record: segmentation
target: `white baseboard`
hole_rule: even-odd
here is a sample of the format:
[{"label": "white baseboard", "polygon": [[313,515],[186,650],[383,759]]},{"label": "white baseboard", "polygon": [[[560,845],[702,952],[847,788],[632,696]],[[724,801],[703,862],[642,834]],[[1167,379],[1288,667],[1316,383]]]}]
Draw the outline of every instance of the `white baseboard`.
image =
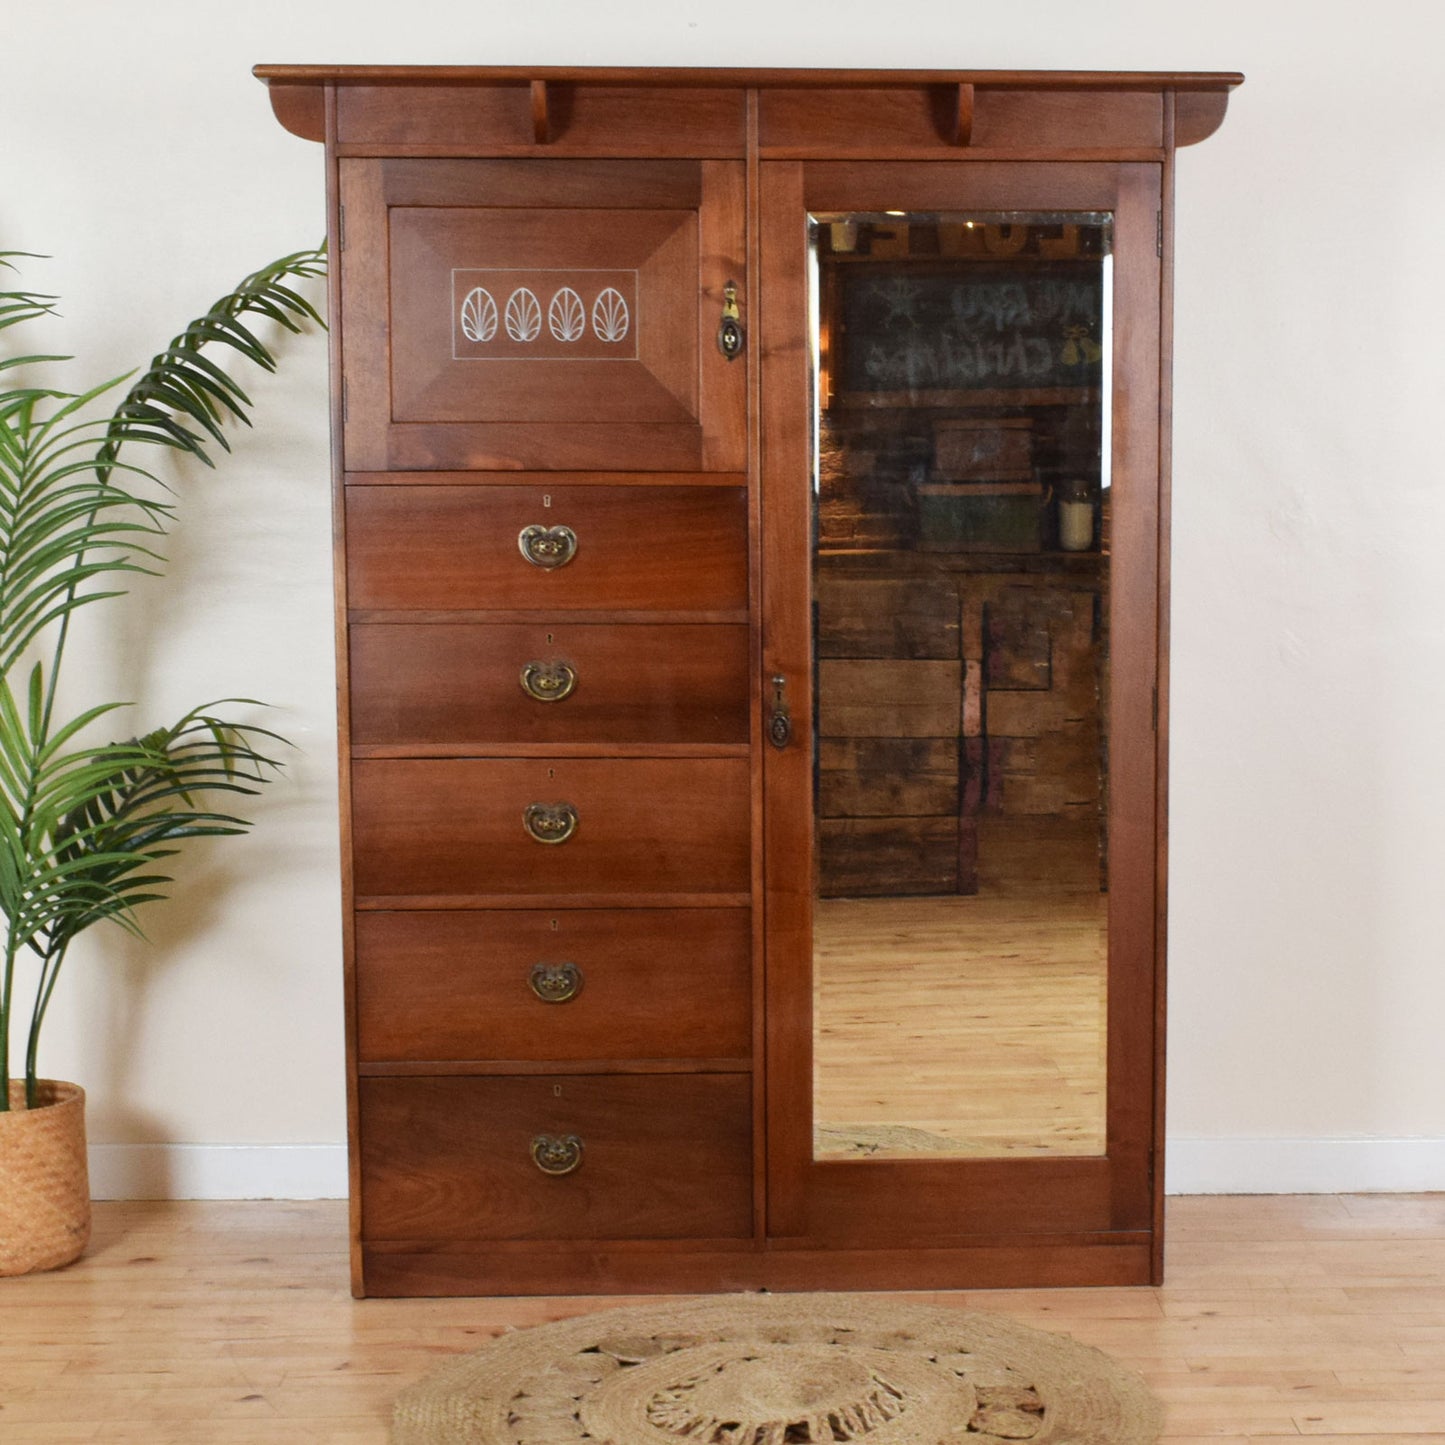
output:
[{"label": "white baseboard", "polygon": [[[1445,1191],[1445,1139],[1388,1139],[1172,1138],[1166,1149],[1166,1190],[1171,1194],[1263,1194]],[[344,1144],[281,1145],[93,1144],[89,1152],[92,1195],[98,1199],[299,1199],[344,1198],[349,1190],[346,1151]]]},{"label": "white baseboard", "polygon": [[344,1144],[258,1145],[130,1144],[92,1144],[88,1152],[91,1190],[94,1199],[203,1199],[208,1200],[345,1198],[348,1192],[347,1150]]},{"label": "white baseboard", "polygon": [[1311,1139],[1273,1138],[1169,1138],[1166,1150],[1166,1192],[1170,1194],[1259,1194],[1421,1192],[1445,1191],[1445,1138],[1333,1138]]}]

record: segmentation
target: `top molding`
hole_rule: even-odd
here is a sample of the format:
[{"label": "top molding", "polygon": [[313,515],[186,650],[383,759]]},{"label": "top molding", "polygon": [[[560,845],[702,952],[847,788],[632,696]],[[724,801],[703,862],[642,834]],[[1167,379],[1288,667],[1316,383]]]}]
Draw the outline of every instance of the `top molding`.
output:
[{"label": "top molding", "polygon": [[[1204,139],[1222,123],[1230,91],[1244,80],[1235,72],[996,71],[464,66],[262,65],[252,72],[269,85],[274,111],[285,128],[306,139],[326,140],[343,154],[566,155],[655,153],[658,147],[625,119],[624,93],[649,92],[652,140],[663,140],[662,153],[706,157],[744,154],[746,92],[758,92],[759,120],[754,143],[762,156],[892,154],[923,157],[938,154],[1088,154],[1141,160]],[[328,134],[328,95],[337,96]]]},{"label": "top molding", "polygon": [[404,66],[257,64],[252,74],[263,81],[293,84],[438,84],[525,83],[534,80],[598,85],[766,87],[882,87],[897,85],[971,83],[975,85],[1033,89],[1228,90],[1244,82],[1239,72],[990,71],[743,68]]}]

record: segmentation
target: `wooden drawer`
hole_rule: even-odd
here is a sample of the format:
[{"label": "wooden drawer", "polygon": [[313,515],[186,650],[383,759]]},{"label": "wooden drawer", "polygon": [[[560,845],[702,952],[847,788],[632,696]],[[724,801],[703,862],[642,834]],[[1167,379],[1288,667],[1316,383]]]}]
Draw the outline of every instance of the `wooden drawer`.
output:
[{"label": "wooden drawer", "polygon": [[[748,1235],[752,1227],[751,1090],[748,1075],[676,1075],[376,1078],[361,1079],[359,1127],[363,1237],[367,1240],[719,1238]],[[566,1175],[545,1174],[533,1160],[533,1141],[542,1136],[581,1141],[580,1165]]]},{"label": "wooden drawer", "polygon": [[[750,911],[742,908],[702,909],[412,912],[362,912],[356,918],[356,995],[359,1056],[363,1062],[421,1060],[746,1059],[751,1053]],[[550,995],[574,988],[574,995],[556,1000]]]},{"label": "wooden drawer", "polygon": [[[739,894],[750,889],[749,764],[743,759],[549,759],[359,760],[353,764],[352,815],[356,893],[361,897],[394,895]],[[565,804],[576,810],[576,830],[562,843],[541,843],[528,834],[523,818],[531,804],[555,807]]]},{"label": "wooden drawer", "polygon": [[749,733],[748,633],[744,624],[584,625],[566,621],[520,625],[440,623],[354,625],[350,632],[352,742],[357,747],[477,742],[746,743]]},{"label": "wooden drawer", "polygon": [[[348,603],[353,610],[673,610],[741,612],[748,605],[746,500],[743,488],[719,487],[350,485],[346,490]],[[569,529],[576,537],[576,552],[567,563],[550,569],[533,565],[523,554],[518,538],[528,527]]]}]

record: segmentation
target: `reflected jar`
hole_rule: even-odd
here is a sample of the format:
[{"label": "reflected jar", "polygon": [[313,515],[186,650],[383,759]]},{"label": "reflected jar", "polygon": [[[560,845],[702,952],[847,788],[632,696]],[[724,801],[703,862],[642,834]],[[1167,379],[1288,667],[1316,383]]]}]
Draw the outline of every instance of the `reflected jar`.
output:
[{"label": "reflected jar", "polygon": [[1067,552],[1086,552],[1093,546],[1094,532],[1094,506],[1088,483],[1082,480],[1072,480],[1061,483],[1058,492],[1058,529],[1060,549]]}]

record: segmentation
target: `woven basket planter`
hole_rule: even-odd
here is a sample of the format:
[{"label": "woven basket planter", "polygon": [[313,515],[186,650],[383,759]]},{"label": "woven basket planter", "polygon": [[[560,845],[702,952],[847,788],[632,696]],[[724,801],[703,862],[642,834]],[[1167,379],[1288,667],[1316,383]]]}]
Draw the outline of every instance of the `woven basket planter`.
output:
[{"label": "woven basket planter", "polygon": [[80,1257],[90,1237],[91,1219],[84,1117],[84,1091],[75,1084],[41,1079],[36,1109],[24,1109],[24,1082],[11,1083],[9,1112],[0,1112],[0,1246],[0,1276],[12,1276],[61,1267]]}]

